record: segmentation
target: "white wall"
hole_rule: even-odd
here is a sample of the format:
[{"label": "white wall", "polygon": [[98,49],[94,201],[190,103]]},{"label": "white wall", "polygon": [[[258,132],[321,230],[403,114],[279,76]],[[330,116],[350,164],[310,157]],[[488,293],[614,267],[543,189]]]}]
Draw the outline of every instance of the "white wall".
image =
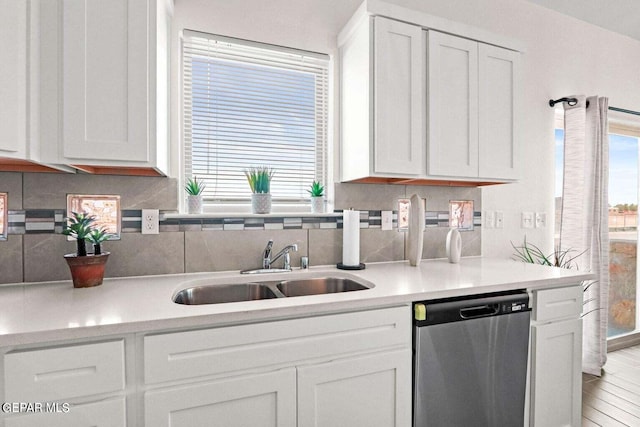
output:
[{"label": "white wall", "polygon": [[[508,258],[513,253],[509,242],[520,243],[525,233],[520,227],[521,211],[547,212],[549,226],[545,229],[527,230],[527,239],[550,250],[553,244],[554,168],[553,110],[547,104],[548,99],[577,94],[608,96],[612,106],[640,111],[640,86],[637,78],[640,67],[640,42],[557,13],[522,0],[388,0],[394,3],[517,39],[525,44],[526,52],[523,56],[521,147],[522,178],[520,183],[483,188],[482,210],[502,210],[504,214],[504,230],[490,229],[483,230],[482,246],[484,255]],[[179,121],[179,50],[178,31],[186,28],[332,54],[336,51],[336,35],[359,4],[361,0],[176,0],[173,30],[172,87],[172,123],[173,159],[178,159]],[[172,175],[178,176],[177,162],[173,162]]]}]

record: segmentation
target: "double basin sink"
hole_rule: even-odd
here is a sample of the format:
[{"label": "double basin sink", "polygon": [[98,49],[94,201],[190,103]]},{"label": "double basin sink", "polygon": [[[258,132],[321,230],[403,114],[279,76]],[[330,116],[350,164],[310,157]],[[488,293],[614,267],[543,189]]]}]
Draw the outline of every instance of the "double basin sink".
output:
[{"label": "double basin sink", "polygon": [[174,303],[189,305],[212,304],[248,301],[301,296],[328,294],[365,290],[372,287],[349,278],[333,277],[322,277],[320,278],[310,278],[275,281],[266,281],[232,284],[214,284],[188,287],[177,292],[173,298]]}]

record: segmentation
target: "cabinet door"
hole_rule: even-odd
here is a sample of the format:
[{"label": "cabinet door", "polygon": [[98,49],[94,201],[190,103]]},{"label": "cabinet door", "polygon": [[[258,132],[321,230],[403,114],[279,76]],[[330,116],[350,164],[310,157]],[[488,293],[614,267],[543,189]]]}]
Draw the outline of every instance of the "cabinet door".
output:
[{"label": "cabinet door", "polygon": [[294,367],[279,371],[225,379],[199,384],[147,392],[145,396],[145,425],[149,427],[186,427],[199,426],[222,427],[296,427],[296,372]]},{"label": "cabinet door", "polygon": [[63,118],[62,122],[63,154],[66,159],[86,159],[148,161],[149,95],[149,12],[150,0],[110,0],[106,1],[63,1],[62,28],[63,36],[62,75]]},{"label": "cabinet door", "polygon": [[532,341],[533,347],[531,388],[531,425],[536,427],[579,426],[581,422],[581,400],[582,322],[580,318],[565,321],[532,326]]},{"label": "cabinet door", "polygon": [[422,121],[423,115],[422,109],[424,92],[423,87],[423,35],[420,27],[399,22],[376,16],[374,23],[374,103],[374,142],[374,173],[379,174],[388,174],[417,175],[422,172],[424,165]]},{"label": "cabinet door", "polygon": [[[126,426],[126,406],[124,397],[118,399],[108,400],[94,403],[69,406],[68,410],[58,401],[57,413],[54,407],[53,412],[32,414],[6,418],[5,423],[6,427],[40,427],[44,426],[51,427],[122,427]],[[43,406],[48,403],[42,403]]]},{"label": "cabinet door", "polygon": [[428,30],[428,133],[427,174],[431,176],[470,177],[478,177],[478,43],[473,41]]},{"label": "cabinet door", "polygon": [[0,156],[17,157],[23,158],[26,154],[28,115],[27,109],[28,67],[28,8],[29,2],[21,0],[0,0],[0,53],[0,106]]},{"label": "cabinet door", "polygon": [[520,53],[479,43],[479,177],[513,179],[517,178],[516,168],[517,126],[518,113],[517,108],[519,54]]},{"label": "cabinet door", "polygon": [[340,360],[318,365],[307,366],[298,368],[298,427],[341,427],[357,426],[378,427],[407,426],[411,425],[411,350],[407,349]]}]

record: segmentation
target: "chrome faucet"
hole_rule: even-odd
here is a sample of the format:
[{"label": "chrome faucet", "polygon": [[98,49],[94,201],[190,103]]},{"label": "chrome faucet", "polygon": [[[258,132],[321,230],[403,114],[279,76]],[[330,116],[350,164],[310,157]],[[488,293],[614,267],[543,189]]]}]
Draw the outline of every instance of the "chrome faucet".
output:
[{"label": "chrome faucet", "polygon": [[[298,251],[298,244],[293,244],[287,245],[274,256],[271,256],[272,252],[273,240],[270,239],[263,251],[262,258],[262,267],[258,269],[242,270],[241,274],[273,273],[291,271],[290,251]],[[281,257],[283,257],[284,264],[282,269],[272,268],[273,263]]]},{"label": "chrome faucet", "polygon": [[291,244],[286,246],[281,250],[272,258],[270,258],[271,248],[273,241],[270,240],[265,251],[263,261],[263,268],[270,269],[273,262],[274,262],[282,256],[284,261],[283,270],[291,270],[290,257],[290,251],[297,252],[298,248],[297,244]]}]

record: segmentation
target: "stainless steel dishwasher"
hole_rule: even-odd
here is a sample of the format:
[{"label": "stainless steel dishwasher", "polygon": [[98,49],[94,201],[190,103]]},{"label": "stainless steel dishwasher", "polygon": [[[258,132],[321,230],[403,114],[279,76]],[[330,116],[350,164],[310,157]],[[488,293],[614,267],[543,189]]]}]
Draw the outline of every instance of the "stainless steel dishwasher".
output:
[{"label": "stainless steel dishwasher", "polygon": [[413,427],[497,426],[502,427],[523,426],[530,320],[529,298],[525,291],[508,292],[431,301],[414,304],[414,358]]}]

